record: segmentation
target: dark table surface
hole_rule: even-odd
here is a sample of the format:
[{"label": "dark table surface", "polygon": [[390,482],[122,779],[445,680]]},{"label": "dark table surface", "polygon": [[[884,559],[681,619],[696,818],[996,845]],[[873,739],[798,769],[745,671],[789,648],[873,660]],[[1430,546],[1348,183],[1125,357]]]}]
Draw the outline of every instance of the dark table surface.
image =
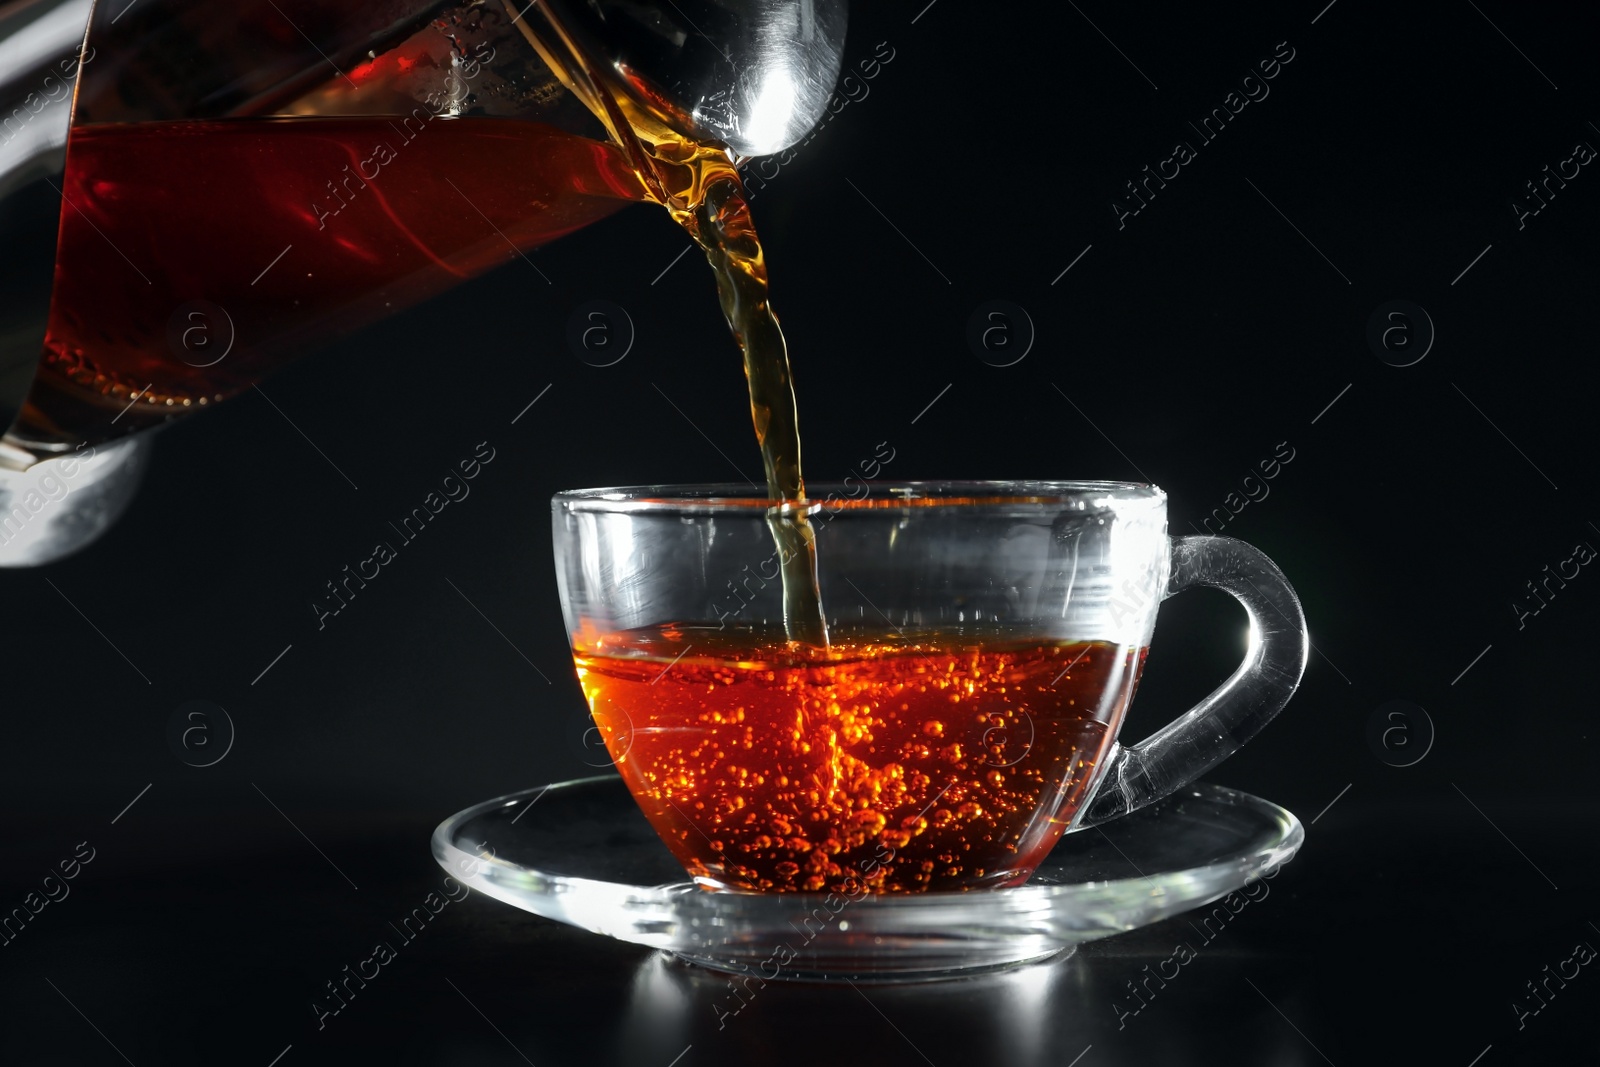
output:
[{"label": "dark table surface", "polygon": [[[0,700],[0,913],[57,894],[0,947],[0,1064],[732,1064],[1441,1064],[1453,1067],[1600,1063],[1600,965],[1575,962],[1600,941],[1593,661],[1600,579],[1578,576],[1532,600],[1528,584],[1599,539],[1593,377],[1600,183],[1589,164],[1534,209],[1525,185],[1600,138],[1594,13],[1498,2],[1398,7],[1357,0],[1148,9],[1108,4],[1002,5],[886,1],[854,5],[848,104],[792,159],[766,166],[754,201],[793,350],[809,477],[835,481],[887,439],[895,478],[1129,478],[1165,487],[1174,534],[1211,522],[1272,555],[1300,591],[1315,647],[1301,690],[1277,722],[1209,777],[1289,806],[1309,829],[1302,854],[1204,945],[1183,917],[1011,973],[915,986],[772,985],[719,1027],[725,979],[471,895],[449,906],[344,1009],[319,1023],[312,1002],[443,881],[427,843],[439,821],[478,800],[592,772],[550,562],[548,496],[573,486],[721,480],[757,468],[742,377],[705,272],[661,213],[636,207],[539,251],[494,272],[297,364],[251,394],[161,432],[148,481],[119,527],[84,553],[41,570],[0,572],[6,628]],[[1241,615],[1223,596],[1200,591],[1166,603],[1126,736],[1135,739],[1190,705],[1238,662]],[[497,458],[381,579],[320,628],[313,601],[483,440]],[[1280,51],[1295,57],[1135,215],[1127,188],[1234,89]],[[568,316],[594,298],[624,305],[639,334],[626,360],[602,369],[567,348]],[[1024,306],[1038,333],[1027,359],[1001,368],[967,346],[968,319],[993,298]],[[225,709],[236,733],[225,759],[186,766],[167,730],[191,699]],[[1403,336],[1433,342],[1420,362],[1367,336],[1375,311],[1397,298],[1413,305]],[[1294,454],[1263,498],[1242,502],[1243,478],[1286,444]],[[1197,956],[1137,1006],[1131,990],[1187,942]],[[1391,700],[1426,709],[1385,742]]]},{"label": "dark table surface", "polygon": [[[235,815],[222,835],[199,795],[173,788],[145,797],[117,822],[83,830],[95,851],[64,899],[48,905],[7,949],[0,986],[9,1009],[0,1049],[5,1064],[216,1063],[314,1063],[643,1065],[764,1063],[1025,1064],[1571,1064],[1600,1062],[1594,967],[1573,958],[1576,945],[1597,946],[1594,866],[1576,862],[1600,831],[1594,812],[1499,811],[1494,825],[1459,797],[1412,803],[1348,794],[1319,816],[1300,855],[1226,919],[1197,928],[1194,914],[1083,947],[1074,956],[994,974],[915,985],[769,983],[733,1015],[727,977],[651,951],[533,917],[477,893],[449,904],[409,943],[391,928],[445,883],[426,850],[429,822],[364,819],[359,828],[319,833],[315,849],[271,809]],[[370,955],[378,940],[397,947],[396,957],[337,1011],[324,986]],[[1195,954],[1180,966],[1171,961],[1181,944]]]}]

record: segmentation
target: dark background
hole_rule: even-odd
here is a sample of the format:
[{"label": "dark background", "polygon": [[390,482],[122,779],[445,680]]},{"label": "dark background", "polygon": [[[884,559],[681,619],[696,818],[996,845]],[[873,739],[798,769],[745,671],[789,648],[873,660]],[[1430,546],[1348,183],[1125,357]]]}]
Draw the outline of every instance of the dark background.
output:
[{"label": "dark background", "polygon": [[[873,991],[777,985],[721,1033],[712,1008],[721,980],[476,896],[455,907],[321,1032],[308,1002],[440,880],[427,835],[449,813],[494,795],[591,772],[551,567],[547,499],[565,487],[726,479],[759,470],[736,351],[719,317],[710,276],[662,212],[636,207],[531,256],[550,284],[521,260],[288,369],[253,394],[162,432],[148,482],[119,527],[83,554],[40,570],[0,573],[7,613],[1,906],[8,911],[83,840],[96,858],[0,955],[0,1063],[117,1064],[282,1062],[636,1064],[759,1063],[1482,1063],[1600,1063],[1599,976],[1587,968],[1520,1029],[1513,1003],[1581,941],[1600,946],[1592,662],[1600,580],[1585,569],[1521,627],[1511,604],[1583,542],[1596,546],[1593,316],[1600,181],[1589,164],[1520,229],[1512,201],[1581,142],[1599,146],[1594,17],[1487,1],[1402,8],[1359,0],[1297,5],[857,3],[847,68],[889,44],[894,58],[754,198],[793,355],[810,478],[836,481],[885,440],[896,450],[889,478],[1149,478],[1170,493],[1172,532],[1188,533],[1285,441],[1295,457],[1225,529],[1275,558],[1301,593],[1316,648],[1299,695],[1257,742],[1210,776],[1315,818],[1301,855],[1171,990],[1119,1030],[1112,1003],[1142,966],[1171,954],[1180,918],[1008,976]],[[1199,699],[1240,657],[1242,613],[1204,591],[1168,603],[1127,738],[1135,739]],[[310,601],[484,440],[496,453],[470,491],[320,632]],[[620,364],[588,366],[565,341],[572,310],[598,298],[626,307],[638,339]],[[180,703],[219,703],[238,730],[226,760],[196,769],[174,757],[165,728]],[[968,317],[993,298],[1025,307],[1037,338],[1017,365],[989,366],[967,346]],[[1394,367],[1367,343],[1368,316],[1396,298],[1424,307],[1437,335],[1421,362]],[[1437,737],[1420,763],[1394,768],[1366,738],[1375,708],[1396,699],[1426,708]],[[1295,56],[1212,144],[1188,129],[1285,40]],[[1120,229],[1111,202],[1183,139],[1199,156]]]}]

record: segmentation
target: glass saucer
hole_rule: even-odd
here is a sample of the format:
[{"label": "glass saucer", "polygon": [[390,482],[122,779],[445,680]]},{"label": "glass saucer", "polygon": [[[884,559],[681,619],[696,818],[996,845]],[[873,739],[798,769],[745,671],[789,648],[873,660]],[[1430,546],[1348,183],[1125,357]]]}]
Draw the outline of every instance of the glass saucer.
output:
[{"label": "glass saucer", "polygon": [[619,776],[608,776],[551,784],[477,804],[442,822],[432,837],[433,853],[445,870],[473,888],[512,905],[576,927],[669,952],[703,966],[765,978],[895,981],[948,977],[1001,968],[1071,950],[1082,943],[1148,925],[1220,898],[1295,855],[1304,838],[1303,826],[1289,810],[1248,794],[1203,782],[1133,814],[1064,837],[1026,885],[1012,889],[860,897],[703,890],[693,884],[643,816]]}]

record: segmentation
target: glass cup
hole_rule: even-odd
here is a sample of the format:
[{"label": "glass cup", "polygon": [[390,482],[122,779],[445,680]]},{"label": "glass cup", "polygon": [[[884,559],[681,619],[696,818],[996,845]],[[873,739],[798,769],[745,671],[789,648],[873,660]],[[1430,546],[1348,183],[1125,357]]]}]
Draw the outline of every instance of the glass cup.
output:
[{"label": "glass cup", "polygon": [[[822,603],[831,636],[826,649],[791,643],[783,635],[782,549],[768,520],[775,506],[729,485],[600,489],[561,493],[553,499],[554,550],[561,598],[577,670],[597,728],[624,781],[662,839],[698,883],[709,889],[869,893],[1009,887],[1023,884],[1063,834],[1135,810],[1187,784],[1238,749],[1286,705],[1304,670],[1309,642],[1298,598],[1275,564],[1253,547],[1225,536],[1167,537],[1165,493],[1154,486],[1097,481],[878,483],[814,487],[811,502],[777,509],[804,512],[814,529]],[[1147,655],[1160,601],[1196,584],[1223,589],[1242,603],[1250,619],[1247,656],[1230,678],[1196,706],[1137,745],[1120,746],[1117,736]]]}]

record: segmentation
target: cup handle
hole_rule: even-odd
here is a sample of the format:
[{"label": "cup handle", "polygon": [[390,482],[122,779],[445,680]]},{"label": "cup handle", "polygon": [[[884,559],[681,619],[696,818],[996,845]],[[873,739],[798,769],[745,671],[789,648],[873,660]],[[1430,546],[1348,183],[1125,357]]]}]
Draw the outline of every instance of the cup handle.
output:
[{"label": "cup handle", "polygon": [[1222,685],[1184,714],[1132,747],[1114,743],[1099,781],[1073,828],[1089,827],[1142,808],[1189,783],[1238,750],[1278,714],[1296,690],[1308,660],[1309,638],[1298,597],[1278,567],[1257,548],[1235,539],[1216,535],[1172,538],[1170,576],[1163,599],[1193,586],[1210,586],[1228,592],[1244,606],[1249,619],[1249,644],[1244,661]]}]

